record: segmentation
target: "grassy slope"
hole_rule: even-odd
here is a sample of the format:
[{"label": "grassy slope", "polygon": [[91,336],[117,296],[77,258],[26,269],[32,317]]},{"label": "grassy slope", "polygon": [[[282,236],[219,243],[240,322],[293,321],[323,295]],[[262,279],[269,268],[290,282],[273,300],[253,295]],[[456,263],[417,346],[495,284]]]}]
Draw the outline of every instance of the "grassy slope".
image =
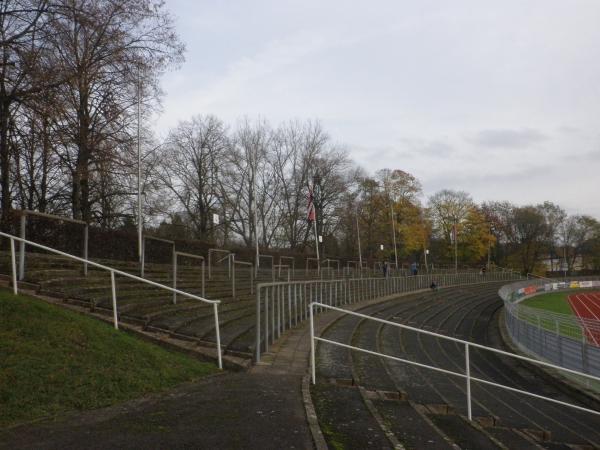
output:
[{"label": "grassy slope", "polygon": [[217,370],[214,365],[200,362],[184,355],[175,353],[115,330],[109,325],[27,296],[16,297],[3,288],[0,292],[0,427],[56,415],[66,411],[98,408],[168,388],[182,382],[195,380]]}]

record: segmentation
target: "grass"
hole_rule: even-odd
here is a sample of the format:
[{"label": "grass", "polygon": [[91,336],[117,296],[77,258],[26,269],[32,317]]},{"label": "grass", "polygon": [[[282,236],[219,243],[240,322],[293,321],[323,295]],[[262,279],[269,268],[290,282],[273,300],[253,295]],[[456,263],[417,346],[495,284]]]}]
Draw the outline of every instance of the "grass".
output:
[{"label": "grass", "polygon": [[0,289],[0,427],[7,427],[26,422],[58,416],[68,411],[99,408],[167,389],[183,382],[196,380],[219,370],[212,364],[204,363],[179,353],[175,353],[116,330],[107,324],[28,296],[15,296],[6,289]]},{"label": "grass", "polygon": [[570,315],[575,315],[568,301],[568,297],[577,291],[554,292],[541,294],[524,300],[521,304],[525,306],[546,310],[551,312]]},{"label": "grass", "polygon": [[[547,311],[572,316],[576,316],[569,303],[568,296],[582,292],[590,292],[590,289],[571,289],[567,291],[551,292],[538,295],[527,299],[521,302],[522,305]],[[561,323],[557,324],[553,319],[540,319],[539,321],[532,317],[527,317],[526,320],[543,328],[551,331],[555,331],[558,325],[558,330],[561,335],[578,340],[582,339],[582,332],[580,326],[575,326],[569,323]]]}]

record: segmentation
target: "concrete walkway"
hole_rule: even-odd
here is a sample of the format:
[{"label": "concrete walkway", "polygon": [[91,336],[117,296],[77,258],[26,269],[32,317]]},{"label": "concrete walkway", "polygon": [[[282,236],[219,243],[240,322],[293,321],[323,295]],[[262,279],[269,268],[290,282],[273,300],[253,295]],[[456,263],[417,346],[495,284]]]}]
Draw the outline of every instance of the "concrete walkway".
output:
[{"label": "concrete walkway", "polygon": [[[193,448],[200,449],[240,449],[249,448],[272,449],[309,449],[314,447],[302,394],[302,378],[307,372],[310,347],[308,321],[295,328],[287,331],[262,359],[260,363],[246,372],[237,373],[225,372],[197,382],[183,385],[165,393],[150,396],[103,409],[70,414],[57,420],[22,426],[6,431],[0,431],[0,448],[62,449],[69,448],[103,449],[107,448],[132,449],[146,448],[159,449]],[[330,312],[315,317],[316,334],[341,314]],[[352,305],[347,309],[353,309],[388,300],[388,298]]]}]

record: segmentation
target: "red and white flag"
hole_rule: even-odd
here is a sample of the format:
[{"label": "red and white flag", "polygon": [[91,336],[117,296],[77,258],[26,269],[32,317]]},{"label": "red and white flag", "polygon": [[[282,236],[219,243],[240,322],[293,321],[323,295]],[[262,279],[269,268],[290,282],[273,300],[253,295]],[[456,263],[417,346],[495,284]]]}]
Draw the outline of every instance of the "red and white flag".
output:
[{"label": "red and white flag", "polygon": [[453,224],[450,235],[450,239],[451,243],[454,243],[456,241],[457,237],[457,228],[456,224]]},{"label": "red and white flag", "polygon": [[308,200],[307,215],[307,219],[309,223],[310,223],[316,220],[316,212],[314,202],[314,197],[313,190],[308,185]]}]

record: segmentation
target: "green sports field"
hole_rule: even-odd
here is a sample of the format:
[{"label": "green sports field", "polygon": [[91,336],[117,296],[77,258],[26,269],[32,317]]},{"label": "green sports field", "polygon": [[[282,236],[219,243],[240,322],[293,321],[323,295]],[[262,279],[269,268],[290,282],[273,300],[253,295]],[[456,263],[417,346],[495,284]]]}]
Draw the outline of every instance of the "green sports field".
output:
[{"label": "green sports field", "polygon": [[525,306],[546,310],[551,312],[570,315],[575,315],[572,310],[568,301],[568,296],[582,290],[569,290],[571,291],[552,292],[538,295],[524,300],[521,304]]}]

